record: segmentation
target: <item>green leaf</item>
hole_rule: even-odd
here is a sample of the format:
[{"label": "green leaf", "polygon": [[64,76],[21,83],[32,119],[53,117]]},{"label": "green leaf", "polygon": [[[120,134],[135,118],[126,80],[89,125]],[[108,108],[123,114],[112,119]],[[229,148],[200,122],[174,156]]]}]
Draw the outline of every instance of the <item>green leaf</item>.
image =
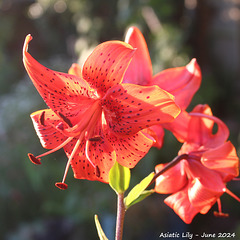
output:
[{"label": "green leaf", "polygon": [[152,172],[146,177],[138,184],[133,188],[125,198],[124,201],[126,208],[128,208],[138,202],[139,202],[148,196],[152,193],[153,193],[153,190],[146,191],[145,189],[146,189],[152,180],[154,176],[154,172]]},{"label": "green leaf", "polygon": [[98,217],[96,214],[94,217],[97,230],[98,234],[100,240],[108,240],[108,239],[103,231],[103,230],[98,219]]},{"label": "green leaf", "polygon": [[109,173],[109,183],[111,187],[117,194],[122,193],[123,193],[128,189],[130,181],[131,174],[129,168],[125,167],[121,165],[116,161],[114,165],[111,169]]},{"label": "green leaf", "polygon": [[146,190],[141,193],[138,197],[127,205],[126,208],[127,209],[131,206],[132,206],[139,202],[143,200],[150,195],[155,192],[153,189],[151,190]]}]

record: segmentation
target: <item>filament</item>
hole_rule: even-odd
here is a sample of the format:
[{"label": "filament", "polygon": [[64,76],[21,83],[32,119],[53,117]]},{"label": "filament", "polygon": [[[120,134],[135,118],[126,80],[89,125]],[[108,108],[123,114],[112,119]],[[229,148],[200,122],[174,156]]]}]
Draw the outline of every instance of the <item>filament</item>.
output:
[{"label": "filament", "polygon": [[239,202],[240,202],[240,198],[233,193],[229,190],[226,188],[223,190],[228,194]]},{"label": "filament", "polygon": [[54,152],[62,148],[63,147],[73,139],[73,137],[70,137],[68,138],[62,143],[55,148],[50,150],[51,151],[49,151],[37,156],[36,158],[39,158],[45,156]]}]

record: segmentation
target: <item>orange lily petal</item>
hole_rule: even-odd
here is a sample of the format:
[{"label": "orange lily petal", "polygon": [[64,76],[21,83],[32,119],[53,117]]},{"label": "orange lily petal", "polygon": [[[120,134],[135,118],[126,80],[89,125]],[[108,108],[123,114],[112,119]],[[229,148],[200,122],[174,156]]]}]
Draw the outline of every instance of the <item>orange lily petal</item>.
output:
[{"label": "orange lily petal", "polygon": [[184,189],[171,195],[164,200],[165,203],[175,211],[175,212],[185,223],[190,224],[197,213],[199,213],[200,209],[194,207],[190,202],[188,198],[188,187],[185,187]]},{"label": "orange lily petal", "polygon": [[188,64],[184,67],[180,67],[167,69],[159,73],[153,77],[153,81],[152,82],[157,85],[161,88],[167,91],[175,96],[175,100],[177,104],[181,107],[181,109],[185,110],[191,101],[193,96],[199,88],[201,83],[201,71],[196,59],[192,59],[189,64]]},{"label": "orange lily petal", "polygon": [[[84,141],[80,144],[79,148],[76,153],[71,162],[71,165],[74,173],[74,177],[78,179],[85,179],[95,181],[95,180],[103,182],[108,184],[109,179],[108,175],[110,170],[114,164],[116,160],[116,156],[114,152],[109,144],[105,139],[101,138],[101,140],[97,142],[90,142],[89,150],[88,154],[91,162],[87,160],[85,153],[86,147],[85,149],[86,142]],[[75,145],[78,139],[73,139],[75,140],[64,147],[64,149],[68,157],[70,156]],[[92,162],[96,166],[94,167],[91,163]]]},{"label": "orange lily petal", "polygon": [[201,184],[210,189],[213,189],[218,192],[223,191],[224,187],[225,189],[225,185],[223,182],[220,174],[216,171],[214,171],[206,167],[198,160],[191,159],[185,162],[185,170],[187,174],[189,179],[195,181],[195,179],[199,179],[201,182]]},{"label": "orange lily petal", "polygon": [[179,142],[183,142],[187,140],[188,138],[188,132],[189,130],[188,125],[191,118],[187,112],[183,110],[176,118],[173,122],[171,122],[163,124],[162,125],[164,128],[172,132],[172,134],[176,137]]},{"label": "orange lily petal", "polygon": [[[221,175],[216,171],[211,170],[202,165],[198,160],[188,159],[188,161],[179,162],[184,164],[183,168],[188,176],[188,183],[185,188],[179,191],[166,198],[164,202],[174,210],[185,223],[191,223],[192,220],[197,213],[201,213],[203,214],[207,213],[212,206],[217,200],[224,192],[225,184],[223,183]],[[179,178],[174,180],[175,182],[171,180],[173,184],[177,182]],[[170,177],[175,178],[173,172]],[[164,184],[165,179],[159,184]],[[167,174],[171,169],[165,173],[163,174]],[[178,167],[176,165],[174,168]],[[162,186],[164,189],[164,185]]]},{"label": "orange lily petal", "polygon": [[[174,166],[161,175],[156,179],[156,183],[155,190],[157,193],[165,194],[174,193],[180,190],[181,189],[188,183],[185,172],[184,171],[182,162],[179,162],[181,163]],[[155,169],[156,173],[160,172],[167,164],[160,164],[155,167]]]},{"label": "orange lily petal", "polygon": [[114,133],[123,134],[133,134],[147,127],[161,123],[172,121],[175,117],[179,114],[180,110],[173,100],[173,96],[165,91],[156,86],[150,86],[148,87],[131,84],[123,84],[110,88],[103,100],[103,107],[109,127]]},{"label": "orange lily petal", "polygon": [[230,181],[233,177],[237,177],[239,174],[239,159],[237,155],[235,147],[234,147],[230,141],[229,141],[216,148],[212,149],[209,150],[203,153],[201,160],[202,164],[208,168],[211,169],[215,170],[220,172],[225,176],[224,179],[225,182]]},{"label": "orange lily petal", "polygon": [[200,213],[205,214],[209,211],[211,207],[215,204],[218,198],[224,193],[222,189],[215,187],[217,188],[210,188],[201,182],[201,179],[197,178],[195,178],[194,181],[191,182],[189,187],[188,190],[188,194],[190,203],[196,208],[200,208],[199,211]]},{"label": "orange lily petal", "polygon": [[132,168],[147,154],[153,143],[153,140],[147,137],[143,134],[143,133],[139,132],[135,134],[121,138],[114,136],[114,135],[109,138],[109,142],[113,145],[112,146],[116,153],[117,161],[122,165],[129,168]]},{"label": "orange lily petal", "polygon": [[[190,142],[198,143],[200,145],[207,145],[207,147],[216,147],[224,143],[227,139],[229,135],[229,131],[226,125],[219,119],[213,116],[210,107],[207,105],[199,105],[194,108],[194,110],[190,113],[191,119],[188,128],[189,128],[188,137],[187,141]],[[213,129],[214,123],[216,123],[218,127],[217,133],[213,134]]]},{"label": "orange lily petal", "polygon": [[115,85],[116,85],[122,82],[123,76],[132,58],[135,51],[129,44],[119,41],[109,41],[101,44],[97,46],[87,59],[83,66],[82,75],[85,80],[90,84],[92,88],[96,89],[100,97],[104,96],[108,89]]},{"label": "orange lily petal", "polygon": [[85,112],[94,101],[96,98],[93,91],[89,87],[88,83],[80,78],[72,75],[53,71],[45,67],[35,60],[27,51],[29,43],[32,39],[31,35],[28,35],[25,40],[23,51],[23,62],[26,69],[34,85],[46,103],[56,114],[60,116],[59,112],[64,116],[70,119],[74,123],[78,122]]},{"label": "orange lily petal", "polygon": [[34,127],[38,136],[43,147],[47,149],[51,149],[55,148],[62,143],[68,138],[59,131],[57,129],[58,124],[63,124],[61,119],[50,109],[46,109],[44,110],[36,111],[30,115],[33,122]]},{"label": "orange lily petal", "polygon": [[150,57],[147,45],[145,40],[140,30],[136,27],[130,27],[127,32],[125,39],[125,43],[126,42],[136,49],[136,51],[130,64],[124,76],[124,78],[123,82],[126,83],[131,83],[141,85],[151,85],[152,75],[152,66]]},{"label": "orange lily petal", "polygon": [[160,124],[158,125],[154,125],[148,128],[142,130],[142,132],[149,136],[150,135],[154,140],[154,142],[153,146],[159,149],[161,149],[163,145],[164,139],[164,135],[165,133],[163,128]]}]

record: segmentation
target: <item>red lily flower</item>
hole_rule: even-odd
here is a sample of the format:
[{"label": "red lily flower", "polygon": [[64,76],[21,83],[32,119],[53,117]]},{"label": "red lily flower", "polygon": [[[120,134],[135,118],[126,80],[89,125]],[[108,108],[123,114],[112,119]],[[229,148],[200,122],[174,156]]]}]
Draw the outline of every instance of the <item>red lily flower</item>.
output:
[{"label": "red lily flower", "polygon": [[116,160],[122,165],[131,168],[147,153],[152,144],[153,140],[145,136],[140,130],[158,123],[171,121],[178,115],[180,110],[174,101],[172,95],[155,86],[143,87],[131,84],[121,84],[123,76],[135,51],[131,46],[126,43],[118,41],[105,42],[96,47],[84,64],[82,70],[75,63],[70,69],[68,74],[53,71],[38,63],[27,51],[29,43],[32,38],[29,34],[25,40],[23,51],[23,59],[24,65],[33,83],[49,108],[32,113],[31,117],[36,131],[44,148],[51,150],[36,157],[29,153],[30,160],[37,164],[41,163],[40,158],[59,149],[63,148],[69,158],[62,182],[55,184],[60,188],[64,189],[68,187],[64,182],[70,165],[72,166],[75,178],[108,182],[108,173]]},{"label": "red lily flower", "polygon": [[[189,64],[184,67],[170,68],[158,73],[153,76],[152,70],[152,66],[150,57],[147,45],[143,35],[139,29],[135,27],[130,27],[126,34],[125,41],[135,48],[137,49],[129,66],[124,76],[123,83],[132,83],[145,86],[156,85],[174,95],[176,104],[181,108],[182,112],[187,108],[193,96],[200,86],[201,80],[201,71],[196,59],[192,59]],[[169,129],[168,124],[160,125],[158,124],[148,129],[148,133],[149,133],[156,139],[155,147],[161,148],[163,142],[164,132],[163,127]],[[178,120],[178,116],[174,122]]]},{"label": "red lily flower", "polygon": [[[185,123],[188,127],[185,134],[181,134],[185,131],[180,132],[182,137],[185,141],[178,155],[181,156],[187,154],[182,160],[157,178],[155,189],[156,193],[173,194],[166,198],[164,202],[176,212],[185,223],[190,223],[197,213],[206,214],[216,201],[219,206],[219,213],[216,215],[225,216],[221,211],[220,197],[224,192],[228,193],[239,201],[240,199],[237,197],[226,188],[226,183],[231,180],[239,174],[239,160],[234,147],[230,141],[226,141],[229,135],[229,131],[226,125],[219,119],[213,116],[210,108],[206,105],[198,105],[189,116],[185,119]],[[161,171],[166,164],[161,164],[156,166],[156,172]],[[214,122],[218,127],[218,131],[214,134],[212,133]]]}]

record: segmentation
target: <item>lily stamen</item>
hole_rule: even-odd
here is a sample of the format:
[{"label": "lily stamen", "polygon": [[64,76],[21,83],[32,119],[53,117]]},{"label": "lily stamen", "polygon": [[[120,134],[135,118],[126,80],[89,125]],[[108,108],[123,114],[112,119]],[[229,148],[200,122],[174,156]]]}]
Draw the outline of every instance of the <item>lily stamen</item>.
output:
[{"label": "lily stamen", "polygon": [[97,135],[99,136],[95,136],[88,139],[89,141],[96,142],[101,140],[101,136]]},{"label": "lily stamen", "polygon": [[240,202],[240,198],[234,194],[234,193],[229,190],[230,189],[225,188],[224,191],[228,194],[239,202]]},{"label": "lily stamen", "polygon": [[44,156],[48,155],[62,148],[63,147],[73,139],[73,137],[69,137],[68,139],[61,144],[55,148],[50,150],[49,151],[39,155],[35,157],[33,154],[29,153],[28,152],[28,156],[31,162],[35,164],[39,165],[41,164],[41,160],[40,158]]},{"label": "lily stamen", "polygon": [[221,201],[219,197],[217,200],[218,208],[218,212],[216,211],[214,211],[214,216],[219,217],[223,217],[224,218],[229,217],[229,214],[228,213],[224,213],[222,212]]},{"label": "lily stamen", "polygon": [[50,154],[57,151],[58,150],[62,148],[74,138],[72,137],[68,137],[70,138],[66,138],[68,139],[66,140],[55,148],[50,150],[49,151],[35,157],[37,158],[41,158],[42,157]]},{"label": "lily stamen", "polygon": [[91,165],[95,168],[96,168],[96,166],[91,160],[89,156],[89,140],[86,141],[85,150],[85,154],[87,159]]},{"label": "lily stamen", "polygon": [[72,123],[71,123],[70,119],[69,119],[64,115],[60,112],[58,112],[59,115],[69,127],[73,127]]},{"label": "lily stamen", "polygon": [[63,177],[62,182],[59,182],[55,183],[55,186],[63,190],[67,189],[68,186],[67,185],[65,182],[66,178],[70,165],[71,162],[80,144],[82,140],[84,135],[82,134],[81,134],[75,145],[73,150],[68,160],[67,164],[65,168],[64,176]]}]

